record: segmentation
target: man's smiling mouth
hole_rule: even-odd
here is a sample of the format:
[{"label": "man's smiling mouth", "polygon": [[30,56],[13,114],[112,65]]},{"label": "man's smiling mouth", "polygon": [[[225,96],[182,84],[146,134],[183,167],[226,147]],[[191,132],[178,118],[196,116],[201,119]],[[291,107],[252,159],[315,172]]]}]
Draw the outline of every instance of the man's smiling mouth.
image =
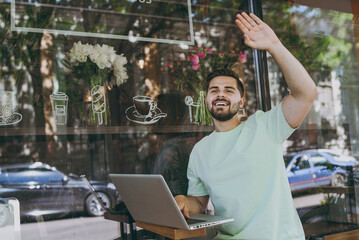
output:
[{"label": "man's smiling mouth", "polygon": [[223,99],[216,99],[213,103],[214,106],[221,106],[219,107],[224,106],[228,106],[229,104],[229,102]]},{"label": "man's smiling mouth", "polygon": [[226,102],[216,102],[215,101],[214,106],[228,106],[228,103]]}]

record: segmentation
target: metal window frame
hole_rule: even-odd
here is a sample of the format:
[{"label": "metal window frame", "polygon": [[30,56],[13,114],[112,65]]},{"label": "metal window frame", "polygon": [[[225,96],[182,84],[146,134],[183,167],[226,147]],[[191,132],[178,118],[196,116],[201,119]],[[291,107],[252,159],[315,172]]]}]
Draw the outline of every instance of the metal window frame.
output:
[{"label": "metal window frame", "polygon": [[[271,109],[271,104],[269,84],[268,71],[266,51],[262,50],[252,49],[253,57],[254,60],[255,78],[256,93],[258,105],[260,110],[267,111]],[[249,12],[253,13],[259,17],[259,18],[263,19],[262,6],[262,0],[248,0]]]}]

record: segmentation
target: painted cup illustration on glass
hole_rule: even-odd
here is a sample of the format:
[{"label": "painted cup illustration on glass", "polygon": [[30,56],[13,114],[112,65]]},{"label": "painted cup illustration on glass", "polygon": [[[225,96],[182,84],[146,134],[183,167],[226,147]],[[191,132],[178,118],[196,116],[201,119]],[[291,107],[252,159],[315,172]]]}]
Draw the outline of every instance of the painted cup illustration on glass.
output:
[{"label": "painted cup illustration on glass", "polygon": [[92,101],[92,110],[93,114],[97,116],[98,124],[101,125],[103,124],[103,113],[107,112],[106,111],[106,96],[105,91],[103,86],[98,85],[94,87],[93,87],[91,91]]},{"label": "painted cup illustration on glass", "polygon": [[50,95],[51,102],[53,114],[55,119],[55,123],[58,125],[66,125],[67,121],[68,98],[68,97],[65,93],[61,92],[54,92],[54,93]]},{"label": "painted cup illustration on glass", "polygon": [[145,96],[135,96],[134,98],[133,96],[133,101],[136,112],[139,116],[146,116],[150,114],[151,114],[151,112],[155,110],[157,106],[157,104],[151,97]]},{"label": "painted cup illustration on glass", "polygon": [[168,114],[162,112],[157,106],[157,102],[154,101],[151,97],[145,96],[137,96],[133,97],[133,106],[129,107],[126,111],[126,116],[128,120],[141,124],[151,124],[157,122],[160,118],[168,116],[166,115]]},{"label": "painted cup illustration on glass", "polygon": [[15,113],[17,104],[15,92],[13,91],[0,91],[0,126],[12,125],[17,123],[21,121],[22,119],[22,115],[16,112]]}]

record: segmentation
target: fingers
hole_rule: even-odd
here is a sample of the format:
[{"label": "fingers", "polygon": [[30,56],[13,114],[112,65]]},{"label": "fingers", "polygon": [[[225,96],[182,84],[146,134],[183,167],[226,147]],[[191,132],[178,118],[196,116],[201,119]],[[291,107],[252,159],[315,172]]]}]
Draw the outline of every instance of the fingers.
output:
[{"label": "fingers", "polygon": [[183,204],[182,202],[178,204],[180,210],[186,218],[190,218],[189,210],[184,203]]},{"label": "fingers", "polygon": [[185,217],[186,218],[190,218],[190,216],[188,208],[185,206],[183,209],[183,214]]},{"label": "fingers", "polygon": [[239,28],[245,33],[247,33],[252,27],[242,15],[238,14],[237,14],[236,18],[237,17],[236,21],[235,21]]},{"label": "fingers", "polygon": [[251,27],[256,27],[257,25],[257,24],[251,17],[246,14],[248,13],[242,12],[241,16],[242,14],[242,16],[246,21],[249,25]]},{"label": "fingers", "polygon": [[245,34],[249,33],[249,31],[247,27],[243,24],[242,24],[240,20],[237,19],[235,22],[242,32]]},{"label": "fingers", "polygon": [[250,17],[255,20],[255,21],[259,26],[262,22],[262,20],[254,14],[252,13],[250,13]]},{"label": "fingers", "polygon": [[187,206],[186,208],[185,200],[183,195],[177,195],[175,198],[175,200],[180,210],[186,218],[189,218],[189,210]]},{"label": "fingers", "polygon": [[262,20],[255,15],[256,14],[250,13],[250,16],[248,16],[248,14],[244,12],[241,13],[236,15],[237,18],[236,23],[244,33],[248,33],[245,31],[250,31],[252,30],[260,24],[262,24]]}]

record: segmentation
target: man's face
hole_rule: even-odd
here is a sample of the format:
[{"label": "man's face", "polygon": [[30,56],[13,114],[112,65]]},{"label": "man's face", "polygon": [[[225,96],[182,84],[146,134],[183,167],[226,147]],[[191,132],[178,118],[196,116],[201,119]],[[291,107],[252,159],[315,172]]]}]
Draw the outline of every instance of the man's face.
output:
[{"label": "man's face", "polygon": [[242,97],[238,88],[236,79],[226,76],[220,76],[212,79],[210,82],[206,98],[206,103],[207,107],[213,118],[219,121],[226,121],[232,119],[244,105],[244,99]]}]

